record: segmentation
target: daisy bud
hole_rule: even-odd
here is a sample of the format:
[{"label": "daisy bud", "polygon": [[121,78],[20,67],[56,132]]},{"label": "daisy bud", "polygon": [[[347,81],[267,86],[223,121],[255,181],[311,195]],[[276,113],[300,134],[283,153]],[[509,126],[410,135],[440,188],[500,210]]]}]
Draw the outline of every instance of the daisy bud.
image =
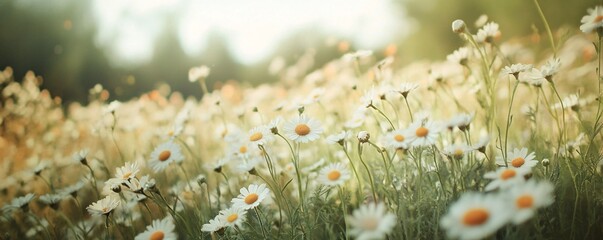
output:
[{"label": "daisy bud", "polygon": [[452,21],[452,28],[453,32],[458,33],[463,33],[465,31],[466,27],[466,25],[464,21],[459,19]]},{"label": "daisy bud", "polygon": [[118,184],[112,184],[114,185],[110,185],[112,186],[110,187],[113,192],[117,193],[121,192],[121,186]]},{"label": "daisy bud", "polygon": [[544,167],[548,167],[550,164],[550,160],[548,159],[543,159],[541,162],[541,163]]},{"label": "daisy bud", "polygon": [[304,113],[305,109],[305,106],[300,106],[298,109],[298,111],[300,115]]},{"label": "daisy bud", "polygon": [[148,181],[150,182],[146,182],[144,188],[144,189],[148,189],[149,190],[154,191],[156,187],[156,185],[155,181]]},{"label": "daisy bud", "polygon": [[216,167],[213,169],[216,173],[221,173],[222,171],[222,166],[221,165]]},{"label": "daisy bud", "polygon": [[370,138],[370,134],[366,131],[363,131],[359,132],[357,136],[358,140],[362,143],[364,143],[368,142]]},{"label": "daisy bud", "polygon": [[196,179],[197,183],[200,185],[201,185],[207,182],[207,180],[205,176],[206,175],[199,175]]},{"label": "daisy bud", "polygon": [[276,135],[277,134],[279,133],[278,128],[275,126],[274,126],[270,128],[271,133]]},{"label": "daisy bud", "polygon": [[247,172],[252,175],[256,175],[257,177],[258,174],[255,168],[256,167],[253,168]]}]

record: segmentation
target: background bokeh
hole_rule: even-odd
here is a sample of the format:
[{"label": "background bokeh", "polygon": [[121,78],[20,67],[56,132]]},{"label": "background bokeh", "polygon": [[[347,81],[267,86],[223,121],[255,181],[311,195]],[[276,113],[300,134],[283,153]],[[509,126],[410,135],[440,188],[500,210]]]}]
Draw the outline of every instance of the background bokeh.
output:
[{"label": "background bokeh", "polygon": [[[0,69],[11,66],[17,79],[30,70],[43,77],[42,88],[49,89],[52,94],[61,97],[64,103],[76,101],[86,102],[89,89],[99,82],[109,91],[111,99],[125,100],[153,89],[162,83],[168,83],[173,90],[181,92],[186,96],[202,94],[198,86],[188,81],[188,71],[191,67],[206,65],[212,68],[211,74],[207,80],[210,89],[230,80],[251,84],[274,81],[276,77],[268,74],[268,66],[275,57],[281,57],[290,65],[310,49],[314,52],[314,67],[318,66],[349,51],[371,48],[377,56],[395,52],[399,65],[419,60],[440,60],[463,43],[450,29],[451,21],[460,17],[470,25],[483,14],[487,14],[489,19],[500,23],[503,40],[518,37],[529,38],[533,41],[545,41],[542,24],[532,1],[520,0],[497,1],[493,0],[397,0],[369,1],[281,1],[263,0],[250,4],[245,1],[215,1],[169,0],[132,1],[24,0],[0,0]],[[578,27],[586,9],[602,3],[594,0],[541,0],[541,4],[553,30],[568,26]]]}]

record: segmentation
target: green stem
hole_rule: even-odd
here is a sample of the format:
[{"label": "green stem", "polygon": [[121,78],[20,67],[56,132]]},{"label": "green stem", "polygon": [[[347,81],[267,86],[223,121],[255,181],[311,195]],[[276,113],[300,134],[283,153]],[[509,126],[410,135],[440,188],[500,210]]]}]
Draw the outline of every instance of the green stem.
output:
[{"label": "green stem", "polygon": [[362,157],[362,146],[360,141],[358,144],[358,152],[359,158],[361,162],[366,170],[368,175],[370,184],[371,184],[371,188],[373,196],[375,203],[377,200],[377,195],[375,189],[374,181],[370,170],[365,162]]},{"label": "green stem", "polygon": [[373,105],[371,103],[370,107],[379,112],[380,114],[381,115],[387,120],[390,125],[393,131],[394,130],[396,129],[394,125],[390,119],[389,119],[385,113]]},{"label": "green stem", "polygon": [[538,1],[539,0],[534,0],[534,4],[536,5],[538,12],[545,26],[551,46],[553,50],[553,56],[556,57],[557,51],[554,41],[554,38],[550,27],[542,10]]},{"label": "green stem", "polygon": [[517,88],[518,88],[519,82],[517,81],[514,86],[509,105],[507,116],[506,126],[504,143],[503,150],[504,148],[503,154],[503,158],[505,163],[505,167],[508,167],[508,161],[507,156],[509,131],[511,123],[512,118],[511,115],[512,107],[514,100]]}]

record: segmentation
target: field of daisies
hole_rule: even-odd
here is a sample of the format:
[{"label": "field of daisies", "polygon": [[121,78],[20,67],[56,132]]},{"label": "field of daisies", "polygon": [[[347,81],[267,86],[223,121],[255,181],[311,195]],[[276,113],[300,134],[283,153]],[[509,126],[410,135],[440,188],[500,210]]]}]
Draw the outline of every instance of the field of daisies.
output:
[{"label": "field of daisies", "polygon": [[311,51],[292,63],[274,62],[270,70],[280,81],[253,87],[232,81],[214,90],[206,88],[205,80],[212,70],[204,66],[189,69],[190,86],[199,88],[201,99],[187,98],[165,86],[126,102],[108,101],[108,92],[99,85],[90,90],[90,103],[62,105],[61,100],[40,87],[40,78],[31,72],[21,79],[9,67],[0,72],[0,179],[0,239],[428,239],[596,239],[603,235],[603,177],[601,77],[600,71],[603,30],[603,7],[594,7],[582,19],[580,29],[550,29],[543,15],[545,28],[539,36],[513,38],[506,42],[501,42],[502,29],[493,21],[479,21],[474,25],[455,19],[450,34],[458,35],[466,43],[440,61],[399,64],[395,58],[366,51],[349,52],[316,69]]}]

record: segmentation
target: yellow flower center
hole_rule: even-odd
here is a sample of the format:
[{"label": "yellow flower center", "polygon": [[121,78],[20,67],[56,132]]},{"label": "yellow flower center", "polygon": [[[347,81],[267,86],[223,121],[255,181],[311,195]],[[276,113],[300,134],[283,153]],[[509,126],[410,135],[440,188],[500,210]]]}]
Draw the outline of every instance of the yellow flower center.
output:
[{"label": "yellow flower center", "polygon": [[403,142],[405,140],[404,136],[403,136],[399,134],[398,134],[394,136],[394,139],[398,142]]},{"label": "yellow flower center", "polygon": [[475,226],[480,225],[484,223],[488,220],[489,216],[489,212],[486,209],[482,208],[472,208],[465,212],[463,216],[463,224],[470,226]]},{"label": "yellow flower center", "polygon": [[239,148],[239,152],[242,153],[246,153],[247,151],[247,147],[246,146],[242,146]]},{"label": "yellow flower center", "polygon": [[335,181],[339,179],[341,175],[341,173],[337,170],[332,170],[332,171],[328,173],[327,178],[332,181]]},{"label": "yellow flower center", "polygon": [[163,240],[165,235],[162,231],[156,231],[154,232],[150,235],[149,240]]},{"label": "yellow flower center", "polygon": [[362,228],[366,230],[373,230],[377,229],[379,221],[377,220],[379,219],[371,218],[367,218],[362,221]]},{"label": "yellow flower center", "polygon": [[259,196],[255,193],[251,193],[249,194],[245,197],[244,202],[247,204],[252,204],[258,200]]},{"label": "yellow flower center", "polygon": [[235,213],[234,213],[230,215],[225,219],[230,223],[231,223],[237,220],[238,219],[238,215]]},{"label": "yellow flower center", "polygon": [[453,156],[457,158],[459,158],[463,157],[464,153],[465,152],[461,149],[455,149],[453,153]]},{"label": "yellow flower center", "polygon": [[255,132],[257,133],[252,134],[249,139],[249,140],[253,142],[253,141],[257,141],[263,138],[263,134],[259,132]]},{"label": "yellow flower center", "polygon": [[429,131],[427,128],[423,127],[418,127],[420,128],[417,128],[415,133],[417,137],[424,137],[428,135]]},{"label": "yellow flower center", "polygon": [[304,136],[310,133],[311,130],[308,125],[304,124],[298,124],[295,128],[295,133],[301,136]]},{"label": "yellow flower center", "polygon": [[603,15],[600,15],[596,17],[593,22],[596,23],[603,21]]},{"label": "yellow flower center", "polygon": [[133,174],[131,172],[127,172],[123,174],[122,179],[126,180],[130,178],[129,177]]},{"label": "yellow flower center", "polygon": [[109,208],[108,208],[105,207],[100,210],[104,213],[105,213],[109,212]]},{"label": "yellow flower center", "polygon": [[511,161],[511,165],[514,167],[518,168],[522,166],[525,162],[525,159],[521,157],[517,157],[519,158],[516,158]]},{"label": "yellow flower center", "polygon": [[169,159],[171,155],[171,152],[168,150],[166,150],[162,152],[159,155],[158,160],[163,161],[165,161]]},{"label": "yellow flower center", "polygon": [[507,180],[515,176],[516,175],[516,171],[512,169],[507,169],[503,171],[500,176],[502,180]]},{"label": "yellow flower center", "polygon": [[529,208],[533,206],[533,202],[534,200],[532,196],[528,194],[521,196],[520,197],[516,199],[516,204],[518,208]]}]

